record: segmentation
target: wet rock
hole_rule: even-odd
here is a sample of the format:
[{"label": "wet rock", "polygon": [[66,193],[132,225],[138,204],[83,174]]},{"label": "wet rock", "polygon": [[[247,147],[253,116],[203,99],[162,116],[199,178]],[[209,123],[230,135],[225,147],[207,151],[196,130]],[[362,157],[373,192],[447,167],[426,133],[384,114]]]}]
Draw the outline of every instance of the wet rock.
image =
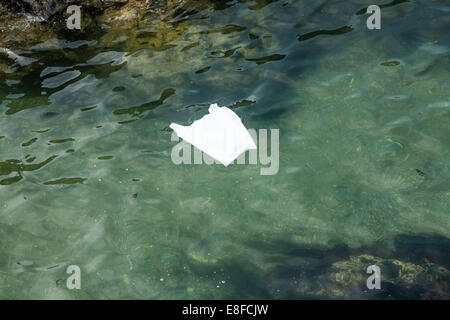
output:
[{"label": "wet rock", "polygon": [[54,14],[64,6],[65,6],[65,2],[58,2],[55,0],[43,0],[39,1],[31,0],[18,0],[12,1],[4,0],[0,0],[0,4],[11,12],[16,14],[31,15],[45,19]]},{"label": "wet rock", "polygon": [[[27,47],[53,39],[74,39],[91,37],[105,32],[105,30],[119,28],[123,29],[134,27],[148,14],[164,17],[170,12],[176,13],[180,5],[184,4],[186,0],[75,0],[69,1],[47,0],[0,0],[0,47],[14,48],[19,47]],[[76,5],[81,6],[81,30],[69,30],[66,25],[67,14],[66,10],[69,5]]]},{"label": "wet rock", "polygon": [[35,17],[39,19],[47,19],[53,15],[62,11],[69,5],[78,5],[87,8],[105,8],[116,5],[123,5],[132,2],[139,2],[141,1],[121,0],[102,0],[86,1],[81,0],[69,1],[45,0],[17,0],[13,1],[7,0],[0,0],[0,4],[8,11],[14,14],[23,15],[30,17]]}]

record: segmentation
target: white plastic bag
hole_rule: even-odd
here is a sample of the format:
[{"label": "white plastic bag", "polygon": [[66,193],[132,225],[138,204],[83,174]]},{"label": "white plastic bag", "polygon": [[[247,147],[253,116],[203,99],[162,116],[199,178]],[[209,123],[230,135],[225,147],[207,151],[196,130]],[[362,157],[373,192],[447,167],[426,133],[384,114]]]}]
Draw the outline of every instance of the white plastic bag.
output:
[{"label": "white plastic bag", "polygon": [[169,125],[177,134],[181,138],[193,145],[208,155],[222,163],[225,167],[235,160],[239,155],[248,150],[256,149],[255,143],[238,116],[233,111],[226,107],[220,107],[216,104],[211,104],[208,110],[209,113],[200,119],[195,121],[189,126],[184,126],[173,123]]}]

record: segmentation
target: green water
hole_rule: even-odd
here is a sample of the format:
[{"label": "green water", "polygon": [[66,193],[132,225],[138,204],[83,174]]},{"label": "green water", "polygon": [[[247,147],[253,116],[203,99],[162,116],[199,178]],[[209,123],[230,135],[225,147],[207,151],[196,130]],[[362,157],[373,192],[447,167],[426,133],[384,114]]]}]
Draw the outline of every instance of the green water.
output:
[{"label": "green water", "polygon": [[[444,1],[394,1],[381,9],[382,30],[367,30],[365,14],[356,14],[373,2],[361,1],[217,1],[215,6],[205,4],[190,13],[160,20],[148,16],[135,27],[105,29],[16,49],[16,54],[33,60],[20,61],[0,56],[0,299],[200,299],[257,298],[272,299],[331,298],[383,299],[388,298],[450,298],[450,270],[450,189],[449,10]],[[259,175],[263,165],[173,165],[170,122],[189,124],[205,114],[210,103],[233,107],[248,129],[280,129],[279,172],[275,175]],[[368,290],[366,268],[373,264],[381,266],[382,290]],[[81,267],[81,290],[69,290],[66,286],[68,265]]]}]

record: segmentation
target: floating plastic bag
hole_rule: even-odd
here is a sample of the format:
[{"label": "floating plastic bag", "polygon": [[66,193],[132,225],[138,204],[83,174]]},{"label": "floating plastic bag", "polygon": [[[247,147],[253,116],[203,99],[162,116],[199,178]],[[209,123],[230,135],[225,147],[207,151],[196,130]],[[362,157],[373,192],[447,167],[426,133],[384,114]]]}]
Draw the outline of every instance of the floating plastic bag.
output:
[{"label": "floating plastic bag", "polygon": [[195,121],[189,126],[184,126],[173,123],[169,125],[176,133],[181,138],[220,162],[226,167],[232,162],[241,154],[247,150],[256,149],[255,143],[238,116],[233,111],[226,107],[220,107],[216,104],[211,104],[208,110],[209,113],[200,119]]}]

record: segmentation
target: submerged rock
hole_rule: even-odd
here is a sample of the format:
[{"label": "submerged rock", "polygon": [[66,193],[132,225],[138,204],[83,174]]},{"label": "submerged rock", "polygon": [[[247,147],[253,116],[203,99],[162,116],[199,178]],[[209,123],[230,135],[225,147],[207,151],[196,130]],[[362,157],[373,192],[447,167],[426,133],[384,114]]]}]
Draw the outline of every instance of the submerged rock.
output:
[{"label": "submerged rock", "polygon": [[356,292],[364,287],[368,275],[365,271],[368,265],[378,265],[381,269],[381,278],[382,286],[385,290],[380,290],[380,295],[386,294],[390,291],[397,291],[406,294],[409,289],[409,294],[415,293],[420,294],[420,298],[431,299],[448,297],[448,282],[450,275],[449,270],[442,266],[426,260],[420,264],[404,261],[397,259],[388,259],[365,254],[352,256],[345,260],[338,261],[332,264],[332,271],[330,275],[330,283],[333,283],[331,292],[335,298],[344,297],[344,292],[348,292],[349,288],[353,288]]}]

